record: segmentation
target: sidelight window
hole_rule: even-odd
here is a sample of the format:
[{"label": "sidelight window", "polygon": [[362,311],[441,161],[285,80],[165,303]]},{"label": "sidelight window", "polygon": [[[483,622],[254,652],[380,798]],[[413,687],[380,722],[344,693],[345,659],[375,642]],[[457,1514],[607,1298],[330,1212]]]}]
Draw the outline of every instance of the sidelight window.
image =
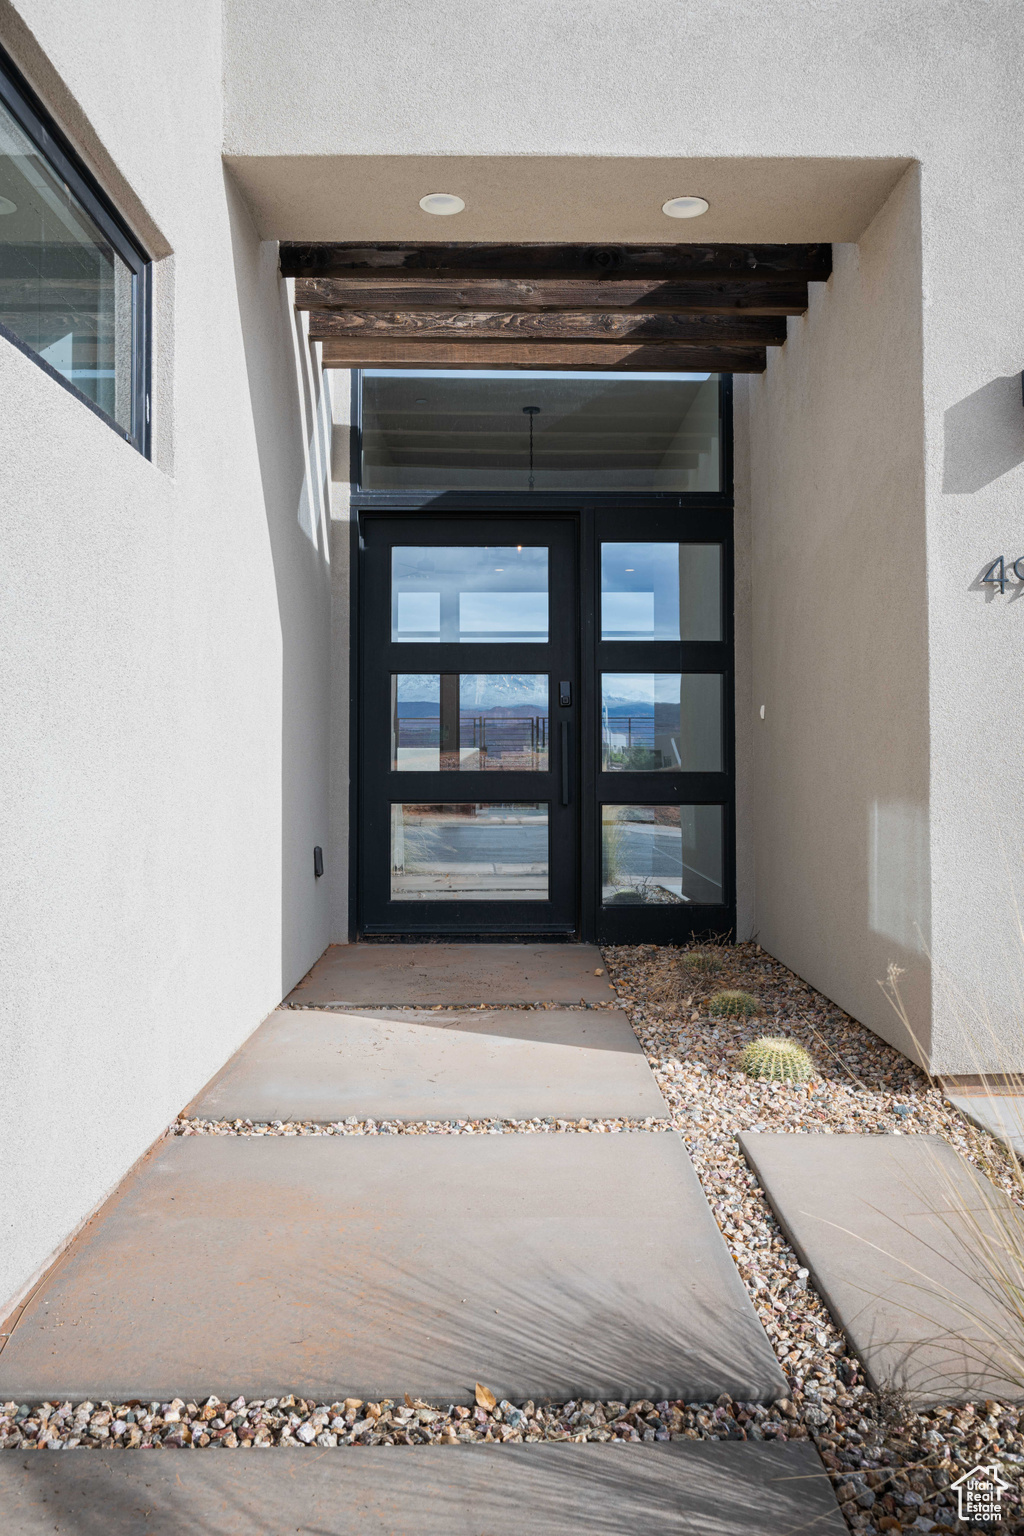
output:
[{"label": "sidelight window", "polygon": [[720,641],[722,633],[721,548],[720,544],[651,542],[603,542],[601,556],[601,640]]},{"label": "sidelight window", "polygon": [[723,767],[723,680],[720,674],[688,673],[604,673],[601,678],[602,710],[602,770],[606,772],[721,772]]},{"label": "sidelight window", "polygon": [[724,897],[723,870],[723,808],[719,805],[631,805],[602,806],[602,901],[605,906],[644,905],[722,904]]},{"label": "sidelight window", "polygon": [[110,209],[102,193],[19,77],[0,57],[0,334],[41,365],[141,451],[148,452],[148,259]]}]

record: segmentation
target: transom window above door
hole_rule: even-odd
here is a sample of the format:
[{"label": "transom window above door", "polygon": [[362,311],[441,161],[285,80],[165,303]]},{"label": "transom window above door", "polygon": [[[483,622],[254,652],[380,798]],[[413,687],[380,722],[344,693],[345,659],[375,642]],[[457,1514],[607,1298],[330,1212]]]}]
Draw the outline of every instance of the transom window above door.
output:
[{"label": "transom window above door", "polygon": [[557,491],[718,493],[722,488],[721,378],[720,374],[622,373],[534,371],[366,370],[360,376],[358,484],[367,491],[438,490],[499,491],[505,493]]}]

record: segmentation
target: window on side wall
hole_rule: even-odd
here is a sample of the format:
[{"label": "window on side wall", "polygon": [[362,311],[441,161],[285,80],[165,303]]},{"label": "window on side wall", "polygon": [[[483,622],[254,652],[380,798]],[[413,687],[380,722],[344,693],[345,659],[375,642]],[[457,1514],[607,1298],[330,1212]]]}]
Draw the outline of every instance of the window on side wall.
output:
[{"label": "window on side wall", "polygon": [[12,65],[0,53],[0,336],[26,353],[144,454],[149,452],[149,325],[150,263],[144,252],[118,219],[103,194]]}]

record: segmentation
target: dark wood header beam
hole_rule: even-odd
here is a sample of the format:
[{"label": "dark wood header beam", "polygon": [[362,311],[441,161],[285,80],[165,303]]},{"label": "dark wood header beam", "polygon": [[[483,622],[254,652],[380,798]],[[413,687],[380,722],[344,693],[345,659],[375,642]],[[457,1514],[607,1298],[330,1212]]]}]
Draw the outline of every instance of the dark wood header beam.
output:
[{"label": "dark wood header beam", "polygon": [[807,283],[793,280],[762,280],[670,282],[607,279],[599,281],[569,280],[472,279],[460,281],[424,279],[393,281],[389,278],[372,279],[364,277],[297,279],[295,301],[298,309],[381,309],[389,311],[464,309],[496,311],[629,311],[633,309],[670,314],[702,314],[780,316],[803,314],[808,304]]},{"label": "dark wood header beam", "polygon": [[295,279],[295,307],[310,311],[310,336],[323,344],[324,367],[566,368],[671,372],[763,372],[767,347],[785,343],[787,316],[806,312],[809,282],[826,280],[832,271],[829,245],[612,245],[436,243],[422,244],[282,244],[281,273]]},{"label": "dark wood header beam", "polygon": [[648,244],[588,245],[563,244],[403,243],[354,243],[284,244],[280,247],[281,271],[285,277],[339,277],[371,274],[399,281],[430,276],[457,280],[468,277],[556,279],[578,277],[597,279],[636,278],[716,280],[726,278],[734,280],[780,278],[805,282],[827,280],[832,270],[830,245]]},{"label": "dark wood header beam", "polygon": [[343,368],[367,367],[479,369],[483,368],[636,370],[654,372],[763,372],[767,362],[764,348],[686,347],[671,344],[633,345],[508,341],[467,341],[463,342],[335,337],[323,341],[323,366]]},{"label": "dark wood header beam", "polygon": [[671,343],[707,348],[721,346],[760,347],[784,344],[786,337],[785,318],[706,315],[682,315],[635,312],[590,313],[573,311],[505,312],[462,310],[427,311],[330,310],[313,312],[310,317],[311,339],[343,338],[462,341],[632,343]]}]

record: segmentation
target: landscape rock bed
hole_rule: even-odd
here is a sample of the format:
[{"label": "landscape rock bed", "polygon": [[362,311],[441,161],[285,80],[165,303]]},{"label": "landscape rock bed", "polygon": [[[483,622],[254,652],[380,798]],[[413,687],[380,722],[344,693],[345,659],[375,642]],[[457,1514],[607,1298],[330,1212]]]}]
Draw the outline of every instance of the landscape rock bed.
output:
[{"label": "landscape rock bed", "polygon": [[126,1447],[247,1446],[451,1443],[466,1441],[658,1441],[680,1436],[692,1439],[781,1439],[808,1438],[794,1403],[767,1406],[734,1402],[725,1394],[714,1403],[581,1401],[554,1404],[529,1402],[438,1406],[407,1397],[399,1404],[387,1399],[374,1403],[352,1398],[328,1404],[290,1396],[247,1402],[242,1396],[227,1404],[212,1396],[202,1404],[177,1398],[170,1402],[45,1403],[34,1407],[9,1401],[0,1407],[0,1442],[8,1448]]},{"label": "landscape rock bed", "polygon": [[[793,1434],[811,1436],[829,1469],[851,1530],[964,1531],[948,1484],[982,1461],[1000,1461],[1018,1487],[1005,1498],[1001,1532],[1024,1532],[1015,1464],[1024,1473],[1024,1412],[993,1402],[910,1414],[896,1395],[878,1403],[866,1389],[862,1372],[783,1234],[735,1139],[742,1130],[833,1133],[939,1134],[1016,1198],[1019,1192],[999,1143],[974,1128],[907,1058],[851,1018],[753,943],[712,949],[710,969],[694,968],[684,952],[655,946],[622,946],[603,950],[617,992],[682,1134],[720,1227],[789,1382]],[[810,1051],[816,1072],[806,1084],[751,1081],[738,1067],[745,1044],[764,1034],[790,1037]],[[704,1005],[716,991],[733,988],[754,993],[762,1005],[757,1017],[711,1020]]]},{"label": "landscape rock bed", "polygon": [[673,1128],[670,1119],[649,1117],[644,1119],[536,1118],[525,1120],[510,1119],[398,1121],[350,1118],[337,1122],[290,1121],[254,1122],[248,1120],[220,1121],[179,1118],[172,1131],[179,1136],[202,1135],[263,1137],[268,1136],[318,1136],[500,1134],[511,1133],[556,1133],[619,1132],[629,1130],[668,1131]]}]

